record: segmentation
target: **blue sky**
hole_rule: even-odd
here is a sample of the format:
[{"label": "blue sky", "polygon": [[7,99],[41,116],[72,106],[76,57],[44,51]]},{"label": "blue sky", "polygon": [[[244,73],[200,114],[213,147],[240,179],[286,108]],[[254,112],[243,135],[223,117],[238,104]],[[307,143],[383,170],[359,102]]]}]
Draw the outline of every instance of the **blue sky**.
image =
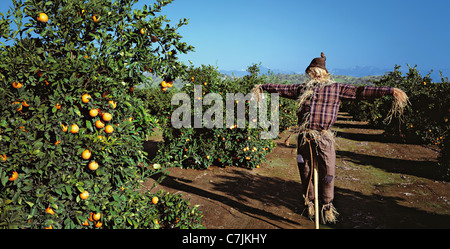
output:
[{"label": "blue sky", "polygon": [[450,1],[442,0],[417,1],[393,0],[362,1],[358,0],[282,0],[276,1],[258,0],[176,0],[163,11],[169,18],[176,19],[184,17],[191,19],[189,25],[179,30],[185,41],[196,47],[196,52],[185,56],[196,64],[208,64],[217,65],[221,69],[239,69],[251,64],[261,62],[270,68],[282,69],[303,72],[311,60],[323,51],[327,57],[327,68],[345,68],[359,66],[372,66],[393,69],[396,63],[405,67],[407,63],[413,66],[417,64],[419,68],[450,68],[450,34],[449,29]]},{"label": "blue sky", "polygon": [[[187,43],[194,46],[196,51],[181,57],[183,61],[191,60],[195,65],[208,64],[214,65],[224,70],[235,70],[245,68],[250,64],[262,62],[263,65],[273,69],[281,69],[302,72],[313,58],[319,56],[322,51],[327,55],[327,68],[348,68],[358,66],[371,66],[392,69],[396,63],[405,67],[407,63],[425,70],[450,68],[450,40],[449,23],[450,1],[444,0],[419,1],[415,0],[382,0],[372,1],[350,0],[280,0],[276,1],[262,0],[176,0],[161,12],[174,22],[182,18],[189,18],[189,25],[182,27],[179,31]],[[2,1],[0,11],[5,12],[8,8],[6,2],[12,3],[12,0]],[[140,9],[145,4],[150,4],[155,1],[141,1],[134,6]]]}]

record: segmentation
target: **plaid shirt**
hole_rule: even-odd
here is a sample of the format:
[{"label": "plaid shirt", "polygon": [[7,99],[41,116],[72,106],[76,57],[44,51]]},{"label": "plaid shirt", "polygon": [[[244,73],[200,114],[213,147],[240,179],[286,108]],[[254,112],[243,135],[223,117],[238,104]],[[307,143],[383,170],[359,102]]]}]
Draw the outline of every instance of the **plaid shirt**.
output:
[{"label": "plaid shirt", "polygon": [[[305,113],[310,112],[309,124],[309,128],[315,130],[327,130],[336,122],[339,107],[341,100],[364,99],[371,99],[381,97],[385,95],[393,95],[393,87],[376,87],[364,86],[357,87],[352,85],[341,83],[335,83],[319,88],[314,88],[312,98],[308,101],[304,102],[301,113],[298,113],[300,124],[304,122],[303,118]],[[289,85],[275,84],[265,84],[260,87],[270,93],[279,93],[279,96],[295,100],[302,95],[305,89],[303,84],[293,84]]]}]

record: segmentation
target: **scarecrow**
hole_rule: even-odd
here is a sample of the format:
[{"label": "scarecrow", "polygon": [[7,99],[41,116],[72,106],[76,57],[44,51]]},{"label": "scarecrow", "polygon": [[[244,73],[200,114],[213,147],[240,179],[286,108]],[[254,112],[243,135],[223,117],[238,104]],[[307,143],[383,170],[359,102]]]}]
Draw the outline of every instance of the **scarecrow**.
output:
[{"label": "scarecrow", "polygon": [[[408,97],[403,91],[397,88],[387,87],[358,86],[334,82],[330,79],[330,75],[325,66],[326,56],[321,52],[321,57],[313,59],[305,71],[309,78],[305,83],[288,85],[276,84],[269,84],[257,85],[252,91],[260,101],[259,94],[264,90],[270,93],[277,93],[282,97],[297,100],[298,104],[298,112],[299,131],[297,143],[297,161],[304,193],[305,205],[309,219],[315,218],[317,229],[318,223],[319,198],[321,203],[321,217],[323,223],[335,223],[338,213],[333,205],[336,158],[334,136],[330,129],[336,120],[341,100],[358,100],[378,98],[387,95],[393,95],[394,103],[387,119],[391,120],[392,116],[400,116],[408,102]],[[314,174],[314,183],[311,181]]]}]

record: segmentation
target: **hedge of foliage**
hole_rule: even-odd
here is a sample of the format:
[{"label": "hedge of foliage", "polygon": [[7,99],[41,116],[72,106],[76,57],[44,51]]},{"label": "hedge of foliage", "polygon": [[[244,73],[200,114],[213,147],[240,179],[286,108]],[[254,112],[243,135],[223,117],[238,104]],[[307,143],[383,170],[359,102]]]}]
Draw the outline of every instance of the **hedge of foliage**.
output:
[{"label": "hedge of foliage", "polygon": [[394,71],[388,73],[379,80],[374,82],[374,86],[388,86],[400,88],[408,94],[411,105],[405,111],[402,119],[394,119],[390,122],[385,121],[392,104],[392,97],[385,96],[385,97],[372,101],[343,102],[343,110],[347,111],[355,118],[359,120],[369,121],[374,126],[386,129],[386,132],[399,137],[405,142],[416,143],[423,143],[433,145],[438,145],[441,150],[439,162],[440,167],[437,174],[445,179],[449,179],[450,175],[449,139],[450,131],[450,84],[447,78],[442,77],[441,83],[433,83],[428,75],[422,77],[416,67],[409,67],[409,72],[404,75],[399,71],[400,66],[395,66]]}]

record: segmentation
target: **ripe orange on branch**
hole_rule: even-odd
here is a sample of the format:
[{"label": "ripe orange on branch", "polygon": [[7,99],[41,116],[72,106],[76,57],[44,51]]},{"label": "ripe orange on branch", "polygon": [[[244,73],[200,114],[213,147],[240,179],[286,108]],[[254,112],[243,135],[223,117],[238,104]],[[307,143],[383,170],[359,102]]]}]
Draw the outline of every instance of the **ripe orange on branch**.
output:
[{"label": "ripe orange on branch", "polygon": [[92,117],[96,117],[99,113],[97,109],[91,109],[89,112],[90,116]]},{"label": "ripe orange on branch", "polygon": [[82,97],[82,102],[84,103],[88,103],[90,101],[91,97],[89,94],[84,94]]},{"label": "ripe orange on branch", "polygon": [[80,193],[80,198],[84,200],[88,198],[89,196],[89,192],[87,191],[82,191],[84,192]]},{"label": "ripe orange on branch", "polygon": [[95,126],[99,129],[103,128],[104,126],[105,128],[105,124],[102,120],[98,120],[95,122]]},{"label": "ripe orange on branch", "polygon": [[13,101],[12,105],[20,105],[17,110],[17,111],[21,111],[23,107],[21,103],[22,102],[16,102],[18,101],[14,102]]},{"label": "ripe orange on branch", "polygon": [[96,171],[94,170],[98,169],[99,166],[97,162],[95,161],[91,161],[88,166],[90,170]]},{"label": "ripe orange on branch", "polygon": [[107,122],[111,120],[112,118],[112,114],[108,113],[104,113],[102,119],[103,117],[103,120]]},{"label": "ripe orange on branch", "polygon": [[73,133],[73,134],[78,133],[79,129],[78,125],[77,124],[73,124],[71,127],[71,128],[70,132]]},{"label": "ripe orange on branch", "polygon": [[18,177],[18,173],[15,171],[14,170],[12,174],[8,179],[9,181],[13,181],[17,179]]},{"label": "ripe orange on branch", "polygon": [[65,125],[61,123],[60,123],[62,127],[63,132],[67,132],[68,130],[69,125]]},{"label": "ripe orange on branch", "polygon": [[43,13],[40,13],[37,18],[38,21],[42,23],[46,23],[48,21],[48,17],[47,14]]},{"label": "ripe orange on branch", "polygon": [[82,154],[82,158],[86,160],[88,160],[91,156],[91,152],[87,149],[83,151]]},{"label": "ripe orange on branch", "polygon": [[96,213],[92,215],[93,220],[97,221],[101,219],[101,213]]},{"label": "ripe orange on branch", "polygon": [[50,214],[53,215],[55,214],[54,210],[50,207],[48,207],[48,209],[47,207],[45,211]]},{"label": "ripe orange on branch", "polygon": [[21,102],[24,107],[29,107],[29,104],[25,101],[23,101]]},{"label": "ripe orange on branch", "polygon": [[105,128],[105,132],[109,134],[113,132],[114,130],[114,129],[111,125],[107,125]]},{"label": "ripe orange on branch", "polygon": [[22,83],[18,82],[13,82],[12,84],[14,88],[18,89],[22,87],[24,85]]},{"label": "ripe orange on branch", "polygon": [[100,15],[96,14],[92,16],[93,21],[96,23],[98,23],[101,17]]},{"label": "ripe orange on branch", "polygon": [[111,100],[107,103],[109,103],[112,109],[115,109],[117,105],[117,103],[115,101]]}]

